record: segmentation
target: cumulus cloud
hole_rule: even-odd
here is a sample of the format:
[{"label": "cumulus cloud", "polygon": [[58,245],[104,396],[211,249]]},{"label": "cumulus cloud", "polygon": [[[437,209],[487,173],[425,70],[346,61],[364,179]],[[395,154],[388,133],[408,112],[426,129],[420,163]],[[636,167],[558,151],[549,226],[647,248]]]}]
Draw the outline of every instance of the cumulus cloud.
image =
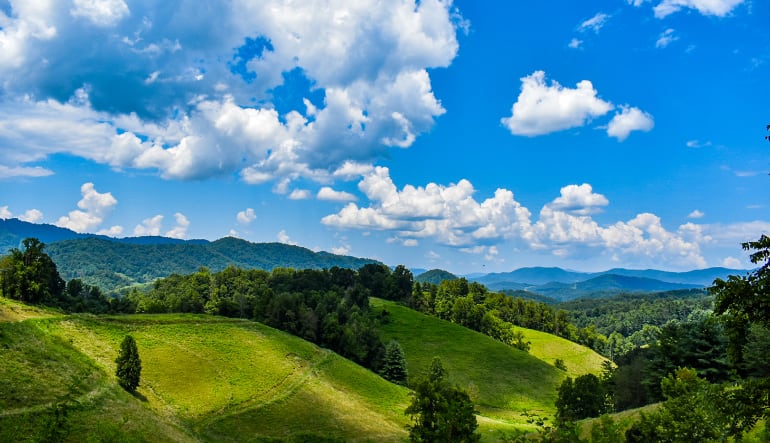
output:
[{"label": "cumulus cloud", "polygon": [[243,225],[247,225],[251,223],[256,220],[257,216],[253,208],[248,208],[245,210],[237,212],[236,218],[237,222]]},{"label": "cumulus cloud", "polygon": [[472,254],[484,255],[486,260],[496,260],[502,243],[512,243],[564,257],[576,257],[586,253],[603,254],[623,264],[642,266],[668,265],[683,268],[703,267],[707,264],[701,252],[701,244],[713,242],[714,228],[688,223],[671,230],[664,227],[660,217],[649,213],[639,214],[629,220],[604,225],[592,218],[610,204],[604,195],[595,192],[590,184],[568,185],[562,188],[558,197],[543,206],[536,221],[532,221],[530,211],[515,200],[510,190],[498,189],[493,196],[481,201],[474,197],[475,191],[471,183],[465,180],[449,185],[430,183],[423,187],[408,185],[399,190],[391,179],[387,168],[377,167],[360,181],[359,188],[371,203],[364,207],[351,202],[338,212],[324,217],[321,223],[341,229],[379,230],[391,232],[388,242],[408,246],[422,238]]},{"label": "cumulus cloud", "polygon": [[674,34],[675,30],[671,28],[668,28],[659,35],[658,39],[655,44],[656,48],[665,48],[671,43],[679,39],[679,37]]},{"label": "cumulus cloud", "polygon": [[583,41],[579,39],[575,38],[574,38],[568,43],[568,47],[574,49],[578,49],[582,47]]},{"label": "cumulus cloud", "polygon": [[310,198],[311,194],[309,190],[301,189],[294,189],[288,196],[289,199],[294,200],[302,200]]},{"label": "cumulus cloud", "polygon": [[597,13],[596,15],[584,21],[578,26],[578,30],[582,32],[589,31],[589,30],[598,33],[605,24],[609,20],[610,16],[604,13]]},{"label": "cumulus cloud", "polygon": [[166,237],[174,238],[178,239],[182,239],[186,238],[187,232],[190,222],[184,214],[180,213],[175,213],[175,219],[176,223],[175,227],[166,233]]},{"label": "cumulus cloud", "polygon": [[32,223],[37,223],[43,219],[43,214],[40,210],[36,209],[29,209],[23,214],[18,217],[20,220]]},{"label": "cumulus cloud", "polygon": [[730,256],[727,257],[722,260],[722,266],[726,268],[733,269],[739,269],[744,267],[744,266],[740,259]]},{"label": "cumulus cloud", "polygon": [[110,192],[104,193],[99,193],[92,182],[82,184],[81,189],[82,198],[77,204],[78,210],[70,211],[66,216],[61,216],[55,224],[61,227],[67,228],[80,233],[90,232],[102,224],[103,220],[112,210],[117,204],[117,200]]},{"label": "cumulus cloud", "polygon": [[342,255],[346,255],[350,254],[351,250],[350,246],[348,245],[340,245],[342,246],[332,248],[331,251],[333,254]]},{"label": "cumulus cloud", "polygon": [[116,237],[120,236],[123,232],[124,228],[121,226],[117,225],[111,227],[107,229],[104,229],[97,231],[97,234],[102,235],[104,235],[112,237]]},{"label": "cumulus cloud", "polygon": [[[43,219],[43,214],[40,210],[36,209],[30,209],[21,214],[15,217],[20,220],[32,223],[37,223]],[[14,217],[13,213],[9,209],[7,205],[3,206],[0,206],[0,219],[9,219]]]},{"label": "cumulus cloud", "polygon": [[140,224],[135,227],[133,232],[135,236],[159,236],[160,234],[164,217],[163,215],[157,215],[143,220]]},{"label": "cumulus cloud", "polygon": [[622,142],[629,136],[632,131],[640,131],[649,132],[654,126],[654,121],[651,115],[635,107],[626,106],[621,106],[621,112],[617,113],[609,123],[607,127],[607,132],[608,136],[614,137]]},{"label": "cumulus cloud", "polygon": [[277,238],[280,243],[291,245],[296,245],[296,242],[293,241],[286,232],[285,230],[281,230],[277,235]]},{"label": "cumulus cloud", "polygon": [[684,8],[694,9],[704,15],[710,15],[722,17],[728,14],[745,0],[664,0],[653,8],[656,18],[664,18],[669,15],[679,11]]},{"label": "cumulus cloud", "polygon": [[[74,0],[70,2],[12,2],[2,16],[0,70],[3,80],[0,90],[0,177],[45,175],[53,172],[30,164],[60,153],[78,156],[119,169],[150,169],[169,179],[200,179],[239,172],[245,182],[254,184],[303,178],[326,183],[333,172],[373,162],[392,148],[406,148],[433,126],[435,119],[445,112],[433,91],[428,70],[448,66],[458,53],[457,31],[467,25],[450,1],[434,0],[391,2],[368,0],[353,3],[336,0],[285,2],[279,0],[194,3],[172,0],[159,10],[150,3],[131,3],[130,8],[124,0]],[[206,45],[200,43],[199,29],[208,28]],[[88,45],[91,51],[71,51]],[[50,68],[40,69],[41,59]]]},{"label": "cumulus cloud", "polygon": [[688,218],[694,219],[698,219],[704,217],[705,214],[701,211],[697,209],[694,209],[688,216]]},{"label": "cumulus cloud", "polygon": [[350,193],[342,191],[337,191],[329,187],[322,187],[317,194],[317,198],[320,200],[334,201],[343,202],[348,202],[357,200],[356,196]]},{"label": "cumulus cloud", "polygon": [[502,118],[501,122],[515,135],[536,136],[584,125],[592,118],[604,115],[613,108],[612,104],[597,97],[598,93],[589,80],[583,80],[577,83],[576,88],[572,89],[560,85],[557,81],[552,81],[550,86],[546,84],[546,76],[544,71],[536,71],[531,75],[521,78],[522,86],[517,101],[513,104],[511,117]]}]

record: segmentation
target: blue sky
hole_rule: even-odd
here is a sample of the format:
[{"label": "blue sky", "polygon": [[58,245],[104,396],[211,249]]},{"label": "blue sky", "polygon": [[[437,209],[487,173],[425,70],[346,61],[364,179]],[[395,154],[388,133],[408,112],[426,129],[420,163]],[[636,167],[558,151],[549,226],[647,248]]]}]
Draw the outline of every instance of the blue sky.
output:
[{"label": "blue sky", "polygon": [[764,139],[770,99],[770,3],[756,0],[439,1],[239,0],[218,2],[102,0],[0,1],[0,216],[119,236],[151,235],[215,239],[230,235],[257,242],[281,242],[423,268],[442,268],[458,273],[505,271],[525,266],[557,266],[588,271],[617,267],[686,270],[711,266],[750,267],[739,243],[770,233],[770,146]]}]

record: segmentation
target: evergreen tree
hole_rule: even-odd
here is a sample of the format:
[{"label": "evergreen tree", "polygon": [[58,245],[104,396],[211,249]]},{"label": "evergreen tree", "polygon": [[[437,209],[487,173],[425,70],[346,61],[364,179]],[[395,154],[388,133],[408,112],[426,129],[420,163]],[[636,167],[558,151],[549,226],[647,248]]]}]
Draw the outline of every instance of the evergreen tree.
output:
[{"label": "evergreen tree", "polygon": [[468,394],[459,388],[451,386],[446,379],[447,375],[439,358],[435,357],[432,362],[427,376],[416,383],[412,397],[412,402],[404,413],[411,416],[412,424],[407,426],[411,442],[480,442],[480,435],[475,431],[478,425],[475,416],[476,412]]},{"label": "evergreen tree", "polygon": [[120,386],[129,391],[134,391],[139,385],[141,370],[141,362],[135,340],[131,335],[127,335],[122,342],[118,356],[115,361],[117,365],[116,373]]},{"label": "evergreen tree", "polygon": [[408,371],[404,351],[398,342],[392,339],[385,348],[385,352],[381,374],[386,380],[402,385],[406,385],[408,377]]}]

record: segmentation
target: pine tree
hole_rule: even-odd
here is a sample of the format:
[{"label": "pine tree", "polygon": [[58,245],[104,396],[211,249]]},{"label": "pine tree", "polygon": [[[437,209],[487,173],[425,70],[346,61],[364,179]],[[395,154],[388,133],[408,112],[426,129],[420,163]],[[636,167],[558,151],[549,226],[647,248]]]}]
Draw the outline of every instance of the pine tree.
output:
[{"label": "pine tree", "polygon": [[117,365],[116,373],[120,386],[129,391],[134,391],[139,385],[141,369],[141,362],[135,340],[131,335],[127,335],[122,342],[119,354],[115,361]]},{"label": "pine tree", "polygon": [[397,384],[406,385],[408,377],[408,371],[404,352],[400,345],[396,340],[391,340],[386,347],[381,374],[385,379]]}]

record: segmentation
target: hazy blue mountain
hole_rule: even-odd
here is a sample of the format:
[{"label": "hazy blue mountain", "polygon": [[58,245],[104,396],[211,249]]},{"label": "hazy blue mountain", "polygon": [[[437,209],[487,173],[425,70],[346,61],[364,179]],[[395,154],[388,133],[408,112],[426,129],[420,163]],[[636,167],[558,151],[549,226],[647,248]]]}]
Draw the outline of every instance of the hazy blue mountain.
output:
[{"label": "hazy blue mountain", "polygon": [[666,282],[654,279],[611,274],[604,274],[581,282],[569,283],[553,282],[528,288],[528,290],[549,297],[561,300],[570,300],[585,297],[602,297],[624,292],[655,292],[699,288],[703,285],[686,284]]},{"label": "hazy blue mountain", "polygon": [[478,282],[488,285],[494,283],[505,282],[531,285],[540,285],[552,282],[573,283],[591,278],[593,274],[579,272],[569,271],[556,267],[527,267],[517,269],[513,271],[504,273],[491,273],[477,279]]}]

